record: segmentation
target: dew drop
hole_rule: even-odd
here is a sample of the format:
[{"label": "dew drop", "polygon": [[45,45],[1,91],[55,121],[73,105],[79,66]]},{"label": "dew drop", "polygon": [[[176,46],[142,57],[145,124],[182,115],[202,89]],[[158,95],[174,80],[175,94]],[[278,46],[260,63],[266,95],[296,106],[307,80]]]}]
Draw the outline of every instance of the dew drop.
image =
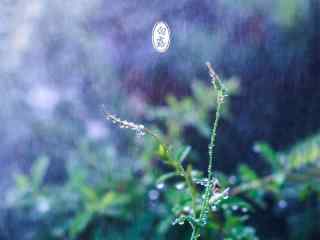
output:
[{"label": "dew drop", "polygon": [[232,208],[232,210],[236,211],[236,209],[237,211],[239,207],[237,205],[233,205]]},{"label": "dew drop", "polygon": [[155,190],[150,190],[152,191],[149,191],[148,195],[150,200],[154,200],[153,201],[158,199],[159,195],[159,192]]},{"label": "dew drop", "polygon": [[259,145],[255,144],[257,145],[254,145],[253,150],[254,152],[259,153],[260,153],[261,150]]},{"label": "dew drop", "polygon": [[248,211],[248,209],[247,208],[243,208],[241,209],[243,213],[247,213]]},{"label": "dew drop", "polygon": [[286,208],[288,204],[287,203],[285,200],[280,200],[278,203],[278,207],[282,209]]},{"label": "dew drop", "polygon": [[190,206],[185,206],[183,209],[183,211],[190,213],[192,209],[191,208]]},{"label": "dew drop", "polygon": [[49,211],[50,210],[50,206],[49,202],[46,198],[42,197],[40,197],[39,200],[38,204],[37,209],[40,213],[45,213]]},{"label": "dew drop", "polygon": [[235,184],[236,182],[236,177],[234,176],[230,176],[228,179],[229,183],[231,184]]},{"label": "dew drop", "polygon": [[184,187],[184,183],[177,183],[175,186],[177,190],[182,190]]},{"label": "dew drop", "polygon": [[164,188],[165,184],[162,182],[160,184],[159,182],[156,186],[156,188],[160,190]]},{"label": "dew drop", "polygon": [[215,212],[217,211],[217,207],[216,206],[212,206],[211,209],[214,213]]}]

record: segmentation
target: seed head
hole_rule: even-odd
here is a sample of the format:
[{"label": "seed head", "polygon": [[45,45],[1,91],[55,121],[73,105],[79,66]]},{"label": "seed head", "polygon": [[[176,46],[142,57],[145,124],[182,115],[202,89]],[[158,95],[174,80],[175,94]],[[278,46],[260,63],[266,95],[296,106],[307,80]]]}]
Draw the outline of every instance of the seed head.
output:
[{"label": "seed head", "polygon": [[140,124],[135,124],[137,123],[130,122],[126,120],[122,120],[114,115],[109,113],[106,114],[106,119],[110,121],[114,124],[118,126],[119,128],[123,128],[130,129],[134,131],[135,131],[138,136],[144,136],[145,134],[145,130],[144,125]]}]

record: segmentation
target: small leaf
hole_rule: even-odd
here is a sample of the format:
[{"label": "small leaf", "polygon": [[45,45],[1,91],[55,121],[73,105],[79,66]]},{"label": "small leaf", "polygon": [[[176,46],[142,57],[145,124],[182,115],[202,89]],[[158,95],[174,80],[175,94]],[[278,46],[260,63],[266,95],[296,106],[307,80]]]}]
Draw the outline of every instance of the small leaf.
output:
[{"label": "small leaf", "polygon": [[168,232],[169,228],[170,228],[173,221],[172,222],[172,217],[170,216],[171,217],[167,217],[160,221],[159,225],[158,223],[157,232],[160,234],[164,234]]},{"label": "small leaf", "polygon": [[254,150],[262,155],[271,165],[274,170],[279,169],[281,166],[280,162],[278,160],[277,153],[273,150],[269,144],[260,142],[262,143],[259,143],[255,144],[254,149]]},{"label": "small leaf", "polygon": [[86,201],[90,202],[94,202],[97,201],[98,197],[97,194],[94,189],[89,187],[85,185],[84,185],[82,186],[81,186],[80,190],[84,197]]},{"label": "small leaf", "polygon": [[162,175],[157,179],[156,184],[162,183],[169,179],[173,177],[178,176],[177,173],[173,172],[169,172],[171,173],[167,173]]},{"label": "small leaf", "polygon": [[43,181],[45,175],[47,171],[49,164],[49,159],[45,156],[41,156],[43,157],[38,158],[35,163],[32,167],[31,172],[31,178],[33,183],[36,188],[40,186],[40,185]]},{"label": "small leaf", "polygon": [[248,181],[252,181],[258,179],[258,177],[255,172],[251,168],[244,164],[241,164],[239,168],[239,173],[240,175],[242,180],[246,182]]},{"label": "small leaf", "polygon": [[72,221],[70,229],[70,234],[72,239],[76,238],[81,232],[83,232],[91,220],[93,215],[91,212],[87,211],[83,212],[79,212]]},{"label": "small leaf", "polygon": [[191,151],[191,147],[189,146],[185,147],[184,148],[179,150],[176,156],[176,158],[179,162],[183,162],[190,152]]},{"label": "small leaf", "polygon": [[110,191],[102,196],[102,198],[98,201],[98,205],[96,210],[100,212],[101,213],[105,213],[109,211],[109,213],[117,207],[117,206],[122,207],[121,205],[124,205],[129,203],[130,201],[130,199],[128,195],[114,192]]},{"label": "small leaf", "polygon": [[157,154],[158,154],[160,158],[167,162],[168,160],[169,162],[170,158],[168,154],[168,152],[166,148],[166,147],[161,144],[160,143],[158,147]]},{"label": "small leaf", "polygon": [[109,192],[105,194],[100,201],[99,207],[100,209],[104,209],[108,207],[112,204],[117,200],[117,194],[113,192]]},{"label": "small leaf", "polygon": [[24,175],[20,174],[19,174],[15,176],[15,181],[16,185],[19,190],[26,190],[28,189],[30,185],[30,181],[28,177]]}]

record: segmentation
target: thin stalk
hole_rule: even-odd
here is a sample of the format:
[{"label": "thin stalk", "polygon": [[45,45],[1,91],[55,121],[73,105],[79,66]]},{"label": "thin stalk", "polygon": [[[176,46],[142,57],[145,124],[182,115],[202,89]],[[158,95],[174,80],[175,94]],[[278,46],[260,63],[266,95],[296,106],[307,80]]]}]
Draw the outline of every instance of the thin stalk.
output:
[{"label": "thin stalk", "polygon": [[190,240],[197,240],[199,236],[199,235],[198,231],[199,233],[197,226],[191,223],[190,224],[192,228],[192,234]]},{"label": "thin stalk", "polygon": [[191,166],[189,166],[184,174],[185,176],[185,180],[189,189],[191,196],[191,201],[193,213],[193,216],[196,217],[197,210],[196,205],[197,191],[194,186],[192,179],[191,172]]},{"label": "thin stalk", "polygon": [[209,142],[208,149],[209,160],[208,167],[208,184],[205,190],[205,196],[202,205],[200,215],[200,220],[202,220],[205,216],[206,212],[208,211],[208,207],[210,195],[210,192],[212,188],[213,175],[212,168],[214,160],[215,155],[214,154],[214,149],[216,141],[217,130],[220,117],[221,113],[221,108],[224,101],[225,93],[225,89],[224,89],[220,80],[218,76],[217,76],[209,63],[207,63],[208,69],[209,69],[209,73],[212,78],[212,83],[214,87],[217,92],[217,100],[216,98],[217,106],[215,115],[215,119],[211,133],[210,144]]},{"label": "thin stalk", "polygon": [[[208,146],[209,163],[208,164],[208,184],[205,190],[205,196],[201,206],[201,209],[199,217],[200,222],[205,225],[206,223],[209,205],[210,196],[212,189],[213,183],[213,172],[212,170],[215,156],[214,151],[216,140],[217,130],[220,118],[221,112],[221,108],[224,101],[225,94],[225,90],[223,86],[221,81],[209,63],[206,64],[209,70],[209,73],[212,79],[212,83],[214,87],[217,92],[217,99],[216,97],[217,106],[215,114],[215,120],[211,132],[210,142]],[[198,239],[199,235],[199,226],[197,225],[193,225],[193,229],[192,234],[190,240],[194,240]]]},{"label": "thin stalk", "polygon": [[[222,102],[220,101],[218,101],[216,112],[216,117],[214,123],[213,129],[212,130],[210,143],[208,147],[209,158],[208,173],[208,180],[211,180],[212,176],[213,176],[212,167],[214,159],[214,150],[216,138],[216,135],[218,124],[220,117],[221,108]],[[219,99],[219,96],[218,97]]]},{"label": "thin stalk", "polygon": [[208,208],[210,196],[210,192],[212,188],[212,184],[213,176],[212,168],[214,159],[214,150],[216,138],[216,133],[220,117],[220,114],[222,102],[218,100],[218,103],[216,111],[216,116],[212,130],[210,143],[208,147],[209,156],[208,173],[208,185],[205,190],[205,195],[204,199],[202,203],[199,219],[201,220],[204,218]]}]

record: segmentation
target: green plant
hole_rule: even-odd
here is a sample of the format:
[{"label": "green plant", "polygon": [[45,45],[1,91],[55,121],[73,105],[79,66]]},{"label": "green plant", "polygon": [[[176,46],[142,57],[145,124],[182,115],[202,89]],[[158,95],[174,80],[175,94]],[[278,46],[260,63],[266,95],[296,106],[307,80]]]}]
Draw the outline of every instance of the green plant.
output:
[{"label": "green plant", "polygon": [[[214,150],[216,139],[216,134],[220,117],[222,105],[226,96],[226,90],[222,82],[208,62],[207,65],[212,82],[211,82],[216,92],[216,101],[217,105],[214,123],[211,132],[210,142],[208,146],[208,154],[209,158],[208,167],[207,178],[197,180],[194,178],[191,165],[184,167],[182,163],[183,161],[188,155],[190,151],[190,146],[182,150],[176,150],[171,146],[170,146],[156,134],[146,127],[124,120],[122,120],[111,114],[107,114],[107,119],[118,125],[121,128],[125,128],[133,130],[140,136],[147,134],[153,137],[159,143],[158,153],[162,160],[174,170],[174,171],[162,176],[159,180],[160,184],[165,180],[174,176],[178,176],[184,178],[184,183],[187,187],[189,196],[191,203],[191,208],[179,215],[173,223],[174,224],[188,222],[192,228],[191,240],[197,240],[200,236],[200,232],[199,228],[206,226],[208,221],[208,215],[210,208],[223,198],[227,198],[228,188],[221,192],[218,181],[214,176],[212,171],[214,159]],[[203,194],[198,192],[198,190],[195,186],[197,182],[201,183],[205,186]]]},{"label": "green plant", "polygon": [[[228,98],[223,98],[223,108],[218,107],[219,91],[215,91],[198,82],[192,86],[192,95],[179,99],[169,96],[167,106],[149,108],[145,118],[150,117],[161,126],[161,130],[121,120],[110,114],[109,119],[121,127],[131,129],[144,138],[137,138],[135,145],[141,143],[145,148],[136,148],[130,141],[125,151],[118,151],[111,142],[104,141],[98,143],[88,139],[80,139],[69,154],[65,157],[66,167],[66,179],[61,183],[46,182],[46,176],[50,171],[50,157],[38,157],[31,169],[30,174],[16,174],[16,184],[6,195],[6,200],[2,206],[15,221],[10,225],[16,225],[23,230],[23,236],[29,236],[33,239],[78,239],[117,240],[123,239],[138,240],[191,239],[197,239],[200,233],[202,239],[229,239],[250,240],[271,238],[259,229],[259,218],[254,214],[258,211],[267,211],[269,215],[287,208],[282,206],[289,205],[294,201],[304,206],[307,202],[309,207],[284,217],[290,228],[290,239],[301,239],[312,234],[317,224],[303,224],[304,219],[317,219],[320,215],[316,204],[310,205],[310,199],[319,199],[319,158],[319,134],[293,146],[287,151],[276,152],[266,143],[257,143],[254,150],[262,155],[270,167],[269,172],[262,176],[248,165],[241,162],[237,175],[229,177],[216,171],[209,177],[214,161],[214,148],[208,148],[210,164],[207,175],[193,167],[196,159],[203,159],[203,153],[188,145],[184,130],[191,127],[210,142],[209,147],[214,142],[219,116],[215,118],[216,125],[209,127],[210,113],[219,111],[225,121],[229,121],[231,117],[227,110]],[[224,81],[230,94],[237,88],[234,82]],[[278,203],[279,207],[270,208],[266,196]],[[24,229],[25,222],[31,223],[34,227]],[[248,225],[254,219],[256,230]],[[178,228],[172,228],[172,223],[183,225]],[[1,224],[6,223],[7,219],[0,218]],[[217,78],[211,69],[211,77]],[[15,238],[20,239],[21,234]]]}]

